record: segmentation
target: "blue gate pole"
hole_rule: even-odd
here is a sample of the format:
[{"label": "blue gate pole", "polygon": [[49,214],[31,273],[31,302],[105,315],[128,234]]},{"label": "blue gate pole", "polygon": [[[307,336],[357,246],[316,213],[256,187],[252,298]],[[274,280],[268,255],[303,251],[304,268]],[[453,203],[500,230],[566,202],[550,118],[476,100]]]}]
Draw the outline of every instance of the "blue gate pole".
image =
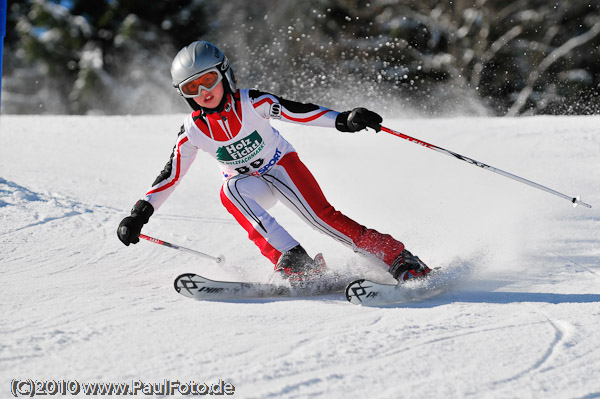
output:
[{"label": "blue gate pole", "polygon": [[0,0],[0,105],[2,102],[2,61],[4,58],[4,38],[6,35],[6,21],[8,17],[8,12],[6,4],[6,0]]},{"label": "blue gate pole", "polygon": [[0,104],[1,102],[2,80],[2,72],[3,54],[4,40],[6,32],[7,10],[7,0],[0,0]]}]

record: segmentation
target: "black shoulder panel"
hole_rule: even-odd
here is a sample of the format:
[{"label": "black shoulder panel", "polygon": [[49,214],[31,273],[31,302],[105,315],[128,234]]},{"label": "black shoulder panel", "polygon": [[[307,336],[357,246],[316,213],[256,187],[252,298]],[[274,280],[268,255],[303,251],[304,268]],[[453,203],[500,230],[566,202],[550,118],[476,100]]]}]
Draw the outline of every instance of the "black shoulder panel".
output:
[{"label": "black shoulder panel", "polygon": [[249,89],[248,94],[251,99],[255,99],[263,95],[270,94],[268,93],[262,92],[256,89]]},{"label": "black shoulder panel", "polygon": [[[157,185],[163,181],[169,178],[172,172],[172,165],[173,159],[175,155],[176,150],[176,146],[174,146],[169,160],[162,171],[160,173],[153,183],[152,186],[153,187]],[[185,132],[184,126],[182,125],[178,134],[178,138],[182,133],[183,135]]]},{"label": "black shoulder panel", "polygon": [[302,103],[285,99],[281,97],[274,95],[270,93],[260,91],[255,89],[250,89],[249,94],[250,98],[255,99],[259,97],[264,95],[268,95],[272,96],[276,98],[280,104],[288,110],[294,113],[306,113],[314,111],[319,109],[320,107],[314,104],[310,103]]}]

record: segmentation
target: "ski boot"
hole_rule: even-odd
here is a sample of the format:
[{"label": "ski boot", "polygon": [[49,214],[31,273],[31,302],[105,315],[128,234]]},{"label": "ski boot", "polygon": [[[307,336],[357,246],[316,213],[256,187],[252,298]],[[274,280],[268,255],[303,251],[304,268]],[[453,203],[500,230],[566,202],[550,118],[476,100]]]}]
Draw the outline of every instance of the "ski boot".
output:
[{"label": "ski boot", "polygon": [[416,256],[412,255],[408,250],[404,249],[393,262],[390,267],[389,271],[395,279],[402,283],[410,279],[423,277],[430,273],[432,270]]},{"label": "ski boot", "polygon": [[322,254],[316,255],[314,259],[309,256],[302,246],[298,245],[283,253],[280,257],[274,270],[279,273],[283,278],[288,280],[293,287],[307,281],[316,280],[326,272],[326,266]]}]

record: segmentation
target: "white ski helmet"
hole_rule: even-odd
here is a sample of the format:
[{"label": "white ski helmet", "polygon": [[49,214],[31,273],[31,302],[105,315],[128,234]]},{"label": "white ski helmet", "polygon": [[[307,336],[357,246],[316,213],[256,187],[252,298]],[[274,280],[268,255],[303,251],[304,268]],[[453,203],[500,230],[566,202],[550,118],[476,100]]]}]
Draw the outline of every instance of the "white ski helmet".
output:
[{"label": "white ski helmet", "polygon": [[[173,86],[177,89],[179,94],[182,95],[179,85],[193,76],[198,75],[207,70],[215,67],[219,72],[224,82],[224,88],[226,92],[233,94],[236,90],[236,85],[233,71],[229,63],[228,59],[221,50],[211,43],[204,41],[196,41],[181,49],[175,57],[171,66],[171,73]],[[193,100],[186,98],[191,106],[197,110],[197,105]]]}]

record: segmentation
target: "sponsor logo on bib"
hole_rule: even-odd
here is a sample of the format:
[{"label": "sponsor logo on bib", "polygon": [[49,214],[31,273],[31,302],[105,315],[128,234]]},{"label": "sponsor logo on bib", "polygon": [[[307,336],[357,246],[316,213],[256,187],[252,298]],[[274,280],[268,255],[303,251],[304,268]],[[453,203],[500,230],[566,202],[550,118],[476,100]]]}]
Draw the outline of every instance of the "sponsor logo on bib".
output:
[{"label": "sponsor logo on bib", "polygon": [[255,156],[264,148],[265,144],[262,138],[256,130],[254,132],[242,139],[230,144],[218,148],[216,154],[216,158],[221,162],[225,164],[232,165],[245,163],[251,160]]}]

